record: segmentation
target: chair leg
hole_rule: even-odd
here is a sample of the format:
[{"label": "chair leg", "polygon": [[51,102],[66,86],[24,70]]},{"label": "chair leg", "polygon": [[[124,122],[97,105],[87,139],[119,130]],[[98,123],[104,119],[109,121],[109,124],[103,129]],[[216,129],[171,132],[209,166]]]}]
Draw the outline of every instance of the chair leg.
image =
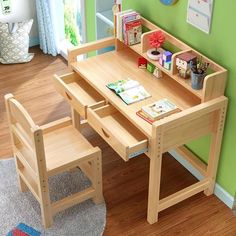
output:
[{"label": "chair leg", "polygon": [[49,192],[49,187],[48,180],[45,178],[44,180],[43,178],[41,184],[39,184],[40,200],[41,213],[42,217],[43,225],[46,227],[44,228],[49,228],[53,223],[53,219],[51,203]]},{"label": "chair leg", "polygon": [[104,202],[102,186],[102,158],[101,151],[98,151],[97,153],[97,157],[93,160],[92,164],[93,172],[93,183],[92,183],[96,193],[95,197],[93,199],[94,203],[97,204]]},{"label": "chair leg", "polygon": [[41,204],[41,211],[43,224],[45,228],[48,228],[52,226],[53,222],[53,218],[51,214],[51,211],[49,206],[43,206],[43,204]]}]

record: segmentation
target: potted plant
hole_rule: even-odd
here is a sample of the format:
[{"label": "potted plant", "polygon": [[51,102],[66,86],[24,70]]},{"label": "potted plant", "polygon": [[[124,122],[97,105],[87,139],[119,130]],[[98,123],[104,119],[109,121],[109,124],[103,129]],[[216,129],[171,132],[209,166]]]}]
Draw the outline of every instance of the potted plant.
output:
[{"label": "potted plant", "polygon": [[202,56],[199,61],[199,59],[195,61],[191,61],[190,63],[191,75],[191,87],[194,89],[198,90],[202,89],[203,85],[203,82],[206,75],[207,70],[209,66],[209,63],[205,62],[202,61]]},{"label": "potted plant", "polygon": [[165,40],[165,37],[162,31],[158,30],[160,31],[153,32],[153,33],[149,35],[149,43],[152,48],[147,51],[147,55],[150,59],[154,60],[158,60],[159,59],[161,55],[164,51],[161,47]]}]

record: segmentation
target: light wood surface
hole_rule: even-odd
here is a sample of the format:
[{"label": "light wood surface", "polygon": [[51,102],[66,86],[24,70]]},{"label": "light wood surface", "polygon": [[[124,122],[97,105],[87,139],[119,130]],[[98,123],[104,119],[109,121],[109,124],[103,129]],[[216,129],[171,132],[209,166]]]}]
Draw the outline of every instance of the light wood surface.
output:
[{"label": "light wood surface", "polygon": [[[23,106],[14,98],[12,94],[6,94],[5,99],[6,107],[12,141],[13,150],[16,163],[16,167],[19,183],[19,187],[22,192],[26,191],[26,186],[30,189],[40,204],[43,223],[46,229],[53,224],[53,217],[56,213],[87,199],[93,198],[95,203],[100,203],[103,201],[102,188],[101,152],[98,147],[94,148],[80,132],[72,125],[72,121],[68,122],[68,117],[43,126],[43,129],[36,125],[35,124]],[[90,169],[93,175],[92,182],[92,187],[86,189],[81,192],[68,196],[61,200],[55,202],[51,202],[49,192],[49,185],[48,180],[49,176],[55,175],[67,171],[76,167],[82,162],[91,163]],[[43,134],[43,130],[46,132]]]},{"label": "light wood surface", "polygon": [[103,101],[104,99],[99,93],[78,75],[73,72],[62,76],[59,76],[55,75],[55,79],[54,81],[55,87],[72,106],[80,115],[86,118],[86,107],[93,104]]},{"label": "light wood surface", "polygon": [[97,50],[101,48],[110,47],[108,46],[113,46],[115,42],[113,41],[115,41],[114,37],[111,37],[99,40],[98,40],[95,42],[91,42],[79,45],[79,46],[68,49],[68,61],[69,69],[72,69],[71,66],[72,63],[77,61],[77,56],[79,55],[86,54],[89,52]]},{"label": "light wood surface", "polygon": [[[51,57],[42,53],[38,47],[30,48],[30,52],[35,53],[34,60],[26,64],[4,65],[0,64],[0,93],[1,97],[0,102],[0,146],[1,158],[5,158],[12,157],[13,155],[11,147],[10,136],[7,123],[7,119],[3,96],[8,93],[14,93],[14,96],[22,102],[35,122],[40,125],[55,120],[59,119],[68,115],[70,110],[68,104],[64,102],[62,96],[55,91],[53,83],[53,74],[57,72],[57,75],[69,73],[68,69],[62,57]],[[44,112],[48,109],[49,113]]]},{"label": "light wood surface", "polygon": [[175,149],[180,156],[184,156],[184,159],[199,171],[203,176],[207,176],[206,169],[207,171],[207,166],[204,162],[200,160],[200,158],[193,154],[188,148],[184,146],[181,146]]},{"label": "light wood surface", "polygon": [[[116,52],[111,52],[88,59],[84,61],[78,62],[72,64],[73,69],[78,73],[95,89],[107,100],[113,105],[127,118],[134,124],[138,125],[139,129],[143,131],[147,137],[151,137],[151,125],[136,115],[136,112],[141,109],[141,107],[163,98],[167,97],[183,110],[198,104],[200,103],[200,99],[190,93],[168,77],[158,80],[151,74],[145,70],[140,70],[137,65],[138,55],[129,48],[127,50],[123,50]],[[137,103],[132,104],[128,106],[117,96],[112,91],[106,87],[107,84],[121,79],[126,79],[129,78],[139,81],[142,86],[151,94],[151,97]],[[89,69],[93,67],[93,70]]]},{"label": "light wood surface", "polygon": [[135,155],[135,152],[139,152],[146,153],[148,144],[146,137],[119,112],[115,108],[110,105],[106,105],[102,107],[94,110],[90,108],[88,110],[88,123],[114,148],[125,161],[128,161],[131,156]]},{"label": "light wood surface", "polygon": [[[156,235],[164,236],[167,235],[193,235],[200,236],[204,235],[229,236],[236,234],[236,219],[231,210],[214,195],[207,197],[203,194],[198,194],[174,206],[159,213],[159,222],[150,226],[146,220],[149,166],[150,160],[144,156],[132,159],[128,162],[124,162],[100,136],[86,126],[85,132],[86,136],[94,146],[99,146],[103,152],[103,186],[107,209],[107,221],[104,236],[131,235],[151,236]],[[56,119],[69,115],[70,111],[66,101],[53,89],[53,73],[67,73],[65,62],[62,57],[54,57],[42,54],[38,48],[34,48],[30,51],[36,53],[34,60],[30,63],[8,66],[4,65],[0,65],[0,93],[3,98],[4,94],[14,91],[18,98],[29,111],[36,123],[44,124]],[[160,199],[191,185],[197,181],[194,177],[168,154],[164,154],[162,165]],[[6,119],[4,100],[0,98],[0,116],[1,120],[0,125],[0,158],[11,157],[10,137]]]},{"label": "light wood surface", "polygon": [[[109,104],[95,109],[88,108],[85,103],[83,112],[78,111],[79,115],[88,112],[87,118],[89,123],[100,135],[123,159],[127,161],[129,157],[126,152],[129,148],[128,144],[135,137],[136,146],[136,150],[138,154],[142,153],[139,141],[133,132],[141,131],[149,142],[146,154],[150,159],[149,186],[147,220],[150,224],[157,222],[159,212],[202,191],[207,195],[212,194],[216,176],[222,138],[225,116],[227,105],[227,98],[223,96],[226,80],[226,70],[203,55],[199,53],[168,33],[162,30],[165,35],[167,41],[176,46],[180,50],[172,57],[172,67],[170,71],[165,69],[157,63],[152,61],[147,57],[145,52],[148,48],[148,37],[153,31],[148,32],[143,34],[141,44],[129,47],[123,44],[118,39],[114,40],[116,47],[115,51],[96,56],[83,61],[77,62],[74,60],[69,60],[69,67],[89,84],[94,89],[84,92],[88,94],[95,89],[105,100]],[[213,135],[210,150],[210,156],[206,172],[205,178],[198,183],[169,196],[166,199],[160,200],[160,186],[162,159],[162,153],[181,146],[188,142],[209,134]],[[177,56],[181,51],[186,53],[186,50],[191,52],[205,61],[210,63],[210,67],[213,72],[206,77],[203,88],[199,91],[194,90],[189,82],[184,82],[177,73],[174,62]],[[147,91],[152,97],[134,104],[126,105],[122,100],[105,86],[112,82],[129,78],[138,81]],[[176,104],[182,111],[168,116],[155,122],[151,125],[139,117],[135,114],[145,105],[150,104],[163,98],[167,98]],[[151,74],[145,70],[140,70],[137,66],[137,61],[140,56],[144,56],[161,70],[164,74],[163,78],[157,79]],[[85,46],[85,50],[71,50],[69,54],[75,58],[80,54],[91,51],[96,47],[104,48],[107,45],[100,42],[95,42],[90,46]],[[73,83],[68,76],[69,83],[66,87],[72,87],[67,90],[74,96],[78,95],[78,101],[70,104],[75,108],[86,95],[79,91],[73,89]],[[142,18],[143,25],[152,30],[161,30],[160,28]],[[61,82],[64,79],[56,77],[55,80],[58,80],[58,91],[62,93],[65,88]],[[193,160],[192,156],[188,152],[184,152],[184,157],[188,160]],[[202,165],[196,161],[192,163],[201,169]],[[112,39],[104,39],[104,42],[110,42]],[[127,128],[134,126],[132,130]],[[127,119],[124,123],[124,118]]]}]

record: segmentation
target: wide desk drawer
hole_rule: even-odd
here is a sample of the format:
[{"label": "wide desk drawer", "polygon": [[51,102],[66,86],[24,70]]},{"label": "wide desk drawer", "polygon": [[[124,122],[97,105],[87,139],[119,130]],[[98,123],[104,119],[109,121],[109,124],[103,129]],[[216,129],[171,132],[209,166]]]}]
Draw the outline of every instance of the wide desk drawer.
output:
[{"label": "wide desk drawer", "polygon": [[59,76],[55,75],[54,82],[54,84],[57,90],[72,106],[80,115],[86,118],[87,116],[87,107],[94,104],[103,103],[105,99],[91,86],[82,78],[77,74],[77,73],[73,72],[62,76]]},{"label": "wide desk drawer", "polygon": [[127,161],[131,158],[139,155],[146,152],[148,147],[148,143],[147,139],[144,134],[139,131],[133,124],[111,105],[108,104],[102,107],[97,108],[96,106],[92,106],[87,109],[87,118],[88,122],[112,148],[126,161]]}]

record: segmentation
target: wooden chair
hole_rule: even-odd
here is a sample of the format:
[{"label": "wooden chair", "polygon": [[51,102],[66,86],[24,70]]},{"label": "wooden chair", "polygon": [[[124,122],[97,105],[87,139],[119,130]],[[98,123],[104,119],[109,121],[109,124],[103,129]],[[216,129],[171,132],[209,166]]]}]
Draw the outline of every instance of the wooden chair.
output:
[{"label": "wooden chair", "polygon": [[[23,192],[29,189],[40,203],[43,222],[45,227],[51,226],[53,222],[53,217],[56,213],[88,199],[92,198],[96,204],[103,202],[102,187],[101,152],[98,147],[93,147],[79,131],[73,126],[70,118],[64,118],[40,127],[36,125],[22,105],[16,100],[12,94],[7,94],[5,97],[6,106],[9,122],[17,173],[19,182],[19,189]],[[48,178],[53,175],[73,169],[78,166],[82,170],[91,181],[92,186],[78,193],[74,194],[55,202],[50,202]]]}]

